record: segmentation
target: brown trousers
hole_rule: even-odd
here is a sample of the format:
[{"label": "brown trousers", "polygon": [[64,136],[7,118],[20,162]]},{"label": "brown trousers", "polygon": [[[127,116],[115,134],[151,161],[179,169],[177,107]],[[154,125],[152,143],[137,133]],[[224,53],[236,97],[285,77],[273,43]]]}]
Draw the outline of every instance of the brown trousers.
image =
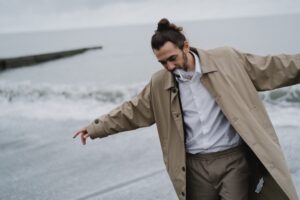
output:
[{"label": "brown trousers", "polygon": [[248,198],[249,179],[250,173],[243,146],[239,146],[231,149],[219,152],[206,154],[187,154],[187,200],[247,200]]}]

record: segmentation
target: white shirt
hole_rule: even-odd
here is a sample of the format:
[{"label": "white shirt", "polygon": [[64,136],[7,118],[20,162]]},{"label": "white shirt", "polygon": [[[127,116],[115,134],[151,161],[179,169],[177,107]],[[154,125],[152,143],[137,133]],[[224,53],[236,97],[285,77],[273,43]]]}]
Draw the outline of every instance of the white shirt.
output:
[{"label": "white shirt", "polygon": [[182,69],[176,69],[174,72],[176,79],[179,84],[179,88],[186,134],[186,151],[193,154],[198,153],[208,153],[221,151],[238,146],[241,142],[241,138],[230,124],[213,97],[210,94],[200,81],[201,74],[200,58],[192,52],[195,59],[195,71],[189,72],[185,71]]}]

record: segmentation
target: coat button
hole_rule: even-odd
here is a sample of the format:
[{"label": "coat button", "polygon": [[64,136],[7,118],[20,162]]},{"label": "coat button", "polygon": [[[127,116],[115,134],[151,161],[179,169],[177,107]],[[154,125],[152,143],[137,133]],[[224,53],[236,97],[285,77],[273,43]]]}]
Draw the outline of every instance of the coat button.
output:
[{"label": "coat button", "polygon": [[94,121],[95,124],[98,124],[99,122],[98,118],[97,120],[96,118]]},{"label": "coat button", "polygon": [[186,172],[185,171],[185,167],[182,167],[182,171]]},{"label": "coat button", "polygon": [[181,196],[185,196],[185,193],[184,192],[180,193],[183,195]]},{"label": "coat button", "polygon": [[177,89],[176,88],[172,88],[172,92],[175,93],[177,92]]}]

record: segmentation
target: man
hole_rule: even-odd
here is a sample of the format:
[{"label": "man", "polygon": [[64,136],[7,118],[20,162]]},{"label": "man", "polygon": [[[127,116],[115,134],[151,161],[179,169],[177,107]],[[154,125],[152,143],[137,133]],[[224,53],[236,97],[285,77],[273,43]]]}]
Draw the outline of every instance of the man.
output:
[{"label": "man", "polygon": [[243,53],[228,47],[219,48],[206,51],[199,49],[191,48],[182,32],[182,28],[170,23],[167,19],[161,19],[151,41],[153,52],[158,60],[165,68],[154,74],[149,82],[138,96],[120,106],[109,113],[95,120],[85,128],[75,134],[74,138],[80,134],[84,145],[87,138],[100,138],[123,131],[149,126],[156,123],[162,148],[165,165],[179,199],[196,200],[243,200],[247,199],[280,200],[294,200],[298,199],[296,191],[292,181],[276,134],[257,91],[269,90],[298,83],[300,82],[300,55],[257,56]]}]

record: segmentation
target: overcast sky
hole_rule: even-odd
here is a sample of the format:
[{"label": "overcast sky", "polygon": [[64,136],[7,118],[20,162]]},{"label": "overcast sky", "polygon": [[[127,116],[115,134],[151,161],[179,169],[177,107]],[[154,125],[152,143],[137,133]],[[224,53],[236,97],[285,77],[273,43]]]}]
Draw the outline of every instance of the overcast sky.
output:
[{"label": "overcast sky", "polygon": [[172,21],[194,20],[214,18],[236,17],[281,14],[300,13],[300,0],[187,0],[189,1],[180,0],[88,0],[0,0],[0,32],[12,32],[61,29],[118,25],[153,23],[164,16],[172,19]]}]

